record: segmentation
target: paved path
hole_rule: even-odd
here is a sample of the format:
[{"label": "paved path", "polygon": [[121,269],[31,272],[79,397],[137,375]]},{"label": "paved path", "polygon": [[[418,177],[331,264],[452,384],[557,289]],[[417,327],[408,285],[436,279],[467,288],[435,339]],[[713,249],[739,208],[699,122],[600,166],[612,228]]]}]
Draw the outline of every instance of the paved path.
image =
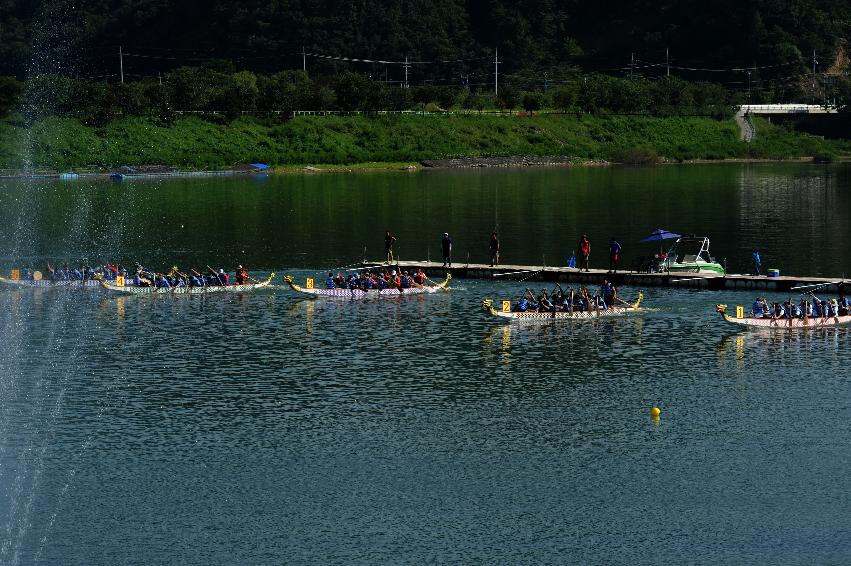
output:
[{"label": "paved path", "polygon": [[750,143],[755,135],[755,131],[751,120],[745,114],[745,110],[740,108],[735,115],[735,120],[740,128],[740,140]]}]

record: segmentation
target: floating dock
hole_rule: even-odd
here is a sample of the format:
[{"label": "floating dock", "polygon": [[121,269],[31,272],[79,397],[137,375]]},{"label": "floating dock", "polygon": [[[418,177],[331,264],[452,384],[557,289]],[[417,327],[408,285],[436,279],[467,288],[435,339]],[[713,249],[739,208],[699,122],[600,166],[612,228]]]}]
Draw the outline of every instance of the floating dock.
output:
[{"label": "floating dock", "polygon": [[820,292],[837,292],[842,284],[847,283],[844,279],[832,277],[782,276],[774,277],[733,274],[670,272],[649,273],[625,271],[611,272],[599,269],[592,269],[586,272],[575,268],[519,265],[455,264],[449,269],[439,262],[421,261],[400,261],[389,267],[387,263],[364,261],[361,267],[372,268],[399,267],[410,272],[421,268],[430,278],[439,277],[448,272],[455,278],[486,279],[509,281],[534,281],[563,282],[580,285],[599,285],[605,278],[617,285],[625,285],[637,287],[649,287],[653,286],[691,288],[714,290],[790,291],[801,292],[818,288]]}]

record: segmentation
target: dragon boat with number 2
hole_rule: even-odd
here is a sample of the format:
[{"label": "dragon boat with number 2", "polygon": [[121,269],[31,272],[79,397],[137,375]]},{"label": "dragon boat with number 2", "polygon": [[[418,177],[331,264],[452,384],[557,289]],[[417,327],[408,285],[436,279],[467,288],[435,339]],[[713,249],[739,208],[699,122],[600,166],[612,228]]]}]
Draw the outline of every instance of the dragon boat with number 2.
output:
[{"label": "dragon boat with number 2", "polygon": [[737,305],[735,318],[727,313],[727,304],[718,304],[715,309],[722,317],[724,321],[735,325],[753,328],[763,328],[775,330],[784,330],[813,329],[829,327],[837,327],[851,324],[851,315],[806,316],[800,317],[761,317],[745,316],[744,307]]},{"label": "dragon boat with number 2", "polygon": [[283,276],[283,281],[288,284],[293,291],[317,297],[356,299],[374,297],[397,297],[418,294],[436,293],[441,291],[446,292],[450,291],[448,284],[451,279],[451,275],[447,273],[443,282],[433,285],[427,285],[405,288],[363,289],[357,288],[353,289],[343,288],[314,288],[314,279],[308,278],[304,287],[295,284],[293,277],[288,275]]},{"label": "dragon boat with number 2", "polygon": [[641,310],[640,304],[643,298],[643,293],[639,292],[638,296],[635,302],[603,309],[594,309],[586,311],[570,310],[559,310],[548,312],[527,311],[523,312],[511,311],[511,301],[503,300],[500,311],[494,308],[492,299],[483,299],[482,304],[483,309],[494,316],[512,320],[593,320],[604,318],[624,316]]},{"label": "dragon boat with number 2", "polygon": [[118,293],[136,295],[201,295],[213,293],[243,293],[261,289],[268,288],[276,273],[272,273],[265,280],[250,284],[222,285],[188,286],[163,287],[147,286],[125,285],[124,278],[120,276],[113,282],[108,282],[101,278],[98,281],[102,288]]},{"label": "dragon boat with number 2", "polygon": [[57,280],[45,279],[40,271],[33,272],[31,277],[21,277],[20,270],[12,269],[9,278],[0,276],[0,284],[15,287],[46,288],[96,288],[100,285],[98,281],[94,279],[69,279]]}]

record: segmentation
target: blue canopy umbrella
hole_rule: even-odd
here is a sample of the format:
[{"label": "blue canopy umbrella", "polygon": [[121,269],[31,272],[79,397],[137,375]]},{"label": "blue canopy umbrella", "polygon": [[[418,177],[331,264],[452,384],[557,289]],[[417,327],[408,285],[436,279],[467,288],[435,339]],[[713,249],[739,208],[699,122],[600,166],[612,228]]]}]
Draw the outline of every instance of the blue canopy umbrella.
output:
[{"label": "blue canopy umbrella", "polygon": [[665,230],[661,229],[657,229],[648,236],[641,240],[640,239],[640,243],[643,243],[659,241],[660,243],[660,256],[662,253],[662,246],[661,241],[668,239],[675,239],[681,237],[681,235]]},{"label": "blue canopy umbrella", "polygon": [[639,241],[642,243],[660,241],[667,239],[672,239],[681,237],[681,235],[673,233],[669,231],[661,229],[657,229],[648,236]]}]

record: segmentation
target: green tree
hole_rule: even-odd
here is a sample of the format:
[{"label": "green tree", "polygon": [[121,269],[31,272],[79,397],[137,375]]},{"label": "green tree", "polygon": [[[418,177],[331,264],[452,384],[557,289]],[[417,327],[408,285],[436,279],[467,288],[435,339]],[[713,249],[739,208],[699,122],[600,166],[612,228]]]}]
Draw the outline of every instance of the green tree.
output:
[{"label": "green tree", "polygon": [[530,112],[534,112],[540,110],[543,105],[543,95],[538,92],[525,92],[522,96],[522,105],[525,110]]},{"label": "green tree", "polygon": [[23,94],[24,85],[13,77],[5,76],[0,76],[0,116],[5,116],[19,108],[21,95]]},{"label": "green tree", "polygon": [[367,108],[367,104],[372,95],[373,87],[372,82],[366,77],[357,73],[345,72],[336,76],[333,83],[337,104],[341,110],[348,111],[363,110]]},{"label": "green tree", "polygon": [[563,85],[555,88],[550,91],[553,102],[555,108],[561,111],[569,110],[575,106],[577,101],[577,90],[571,85]]},{"label": "green tree", "polygon": [[170,91],[170,98],[176,111],[192,111],[205,110],[213,95],[212,90],[206,79],[206,74],[196,67],[181,67],[168,74],[166,81]]}]

